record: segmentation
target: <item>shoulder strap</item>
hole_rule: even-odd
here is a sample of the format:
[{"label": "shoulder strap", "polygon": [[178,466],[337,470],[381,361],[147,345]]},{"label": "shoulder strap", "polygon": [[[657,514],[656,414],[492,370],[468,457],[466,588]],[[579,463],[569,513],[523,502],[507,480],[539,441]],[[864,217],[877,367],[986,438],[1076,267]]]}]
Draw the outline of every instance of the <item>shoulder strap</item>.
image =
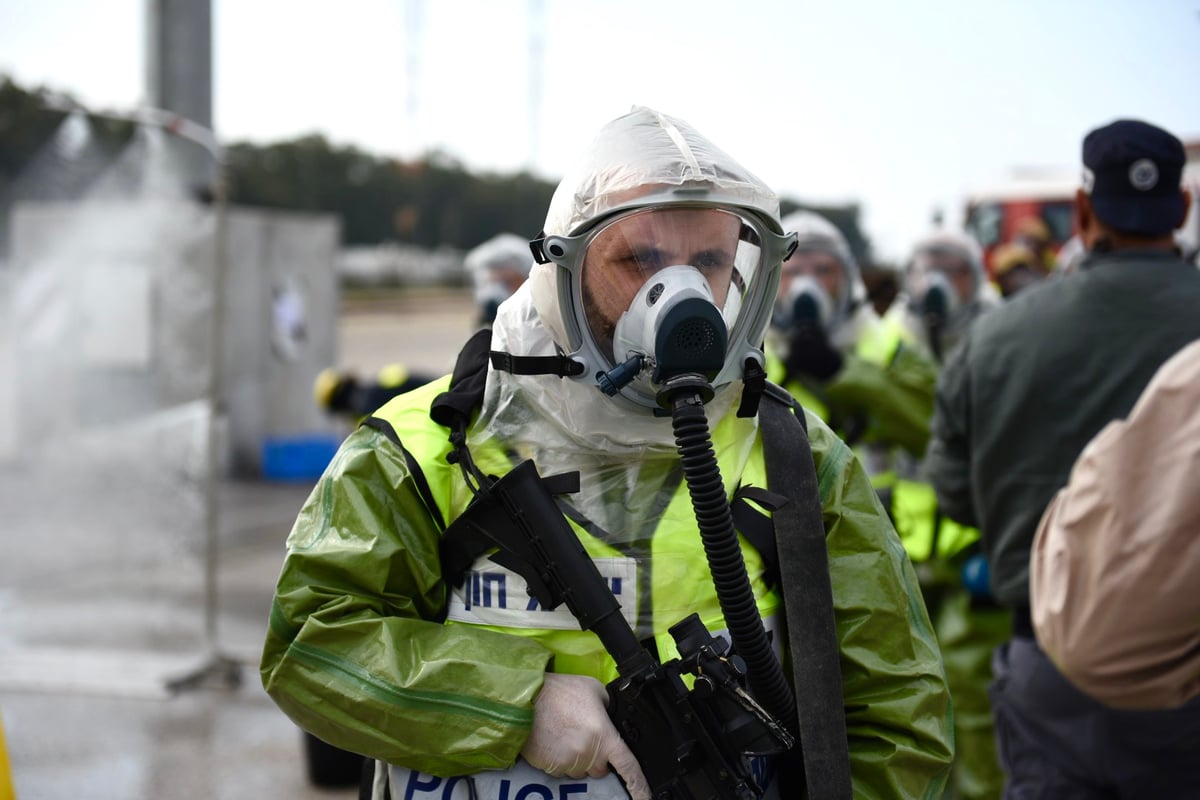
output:
[{"label": "shoulder strap", "polygon": [[470,337],[457,358],[448,390],[436,396],[431,406],[430,417],[438,424],[453,430],[465,430],[473,413],[483,402],[492,330],[483,327]]},{"label": "shoulder strap", "polygon": [[759,411],[769,489],[791,500],[774,514],[776,538],[783,597],[797,708],[804,777],[808,797],[817,800],[852,798],[852,791],[840,663],[821,503],[813,459],[801,411],[789,395],[786,402],[769,384]]}]

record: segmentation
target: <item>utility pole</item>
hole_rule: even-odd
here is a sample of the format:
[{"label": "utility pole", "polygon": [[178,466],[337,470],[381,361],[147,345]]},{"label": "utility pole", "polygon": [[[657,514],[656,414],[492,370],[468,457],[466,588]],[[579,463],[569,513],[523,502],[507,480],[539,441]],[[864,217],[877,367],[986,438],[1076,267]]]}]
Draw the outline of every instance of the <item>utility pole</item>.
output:
[{"label": "utility pole", "polygon": [[[146,12],[145,73],[145,105],[151,108],[171,112],[201,129],[213,131],[212,28],[211,0],[144,0]],[[189,189],[198,197],[210,200],[215,191],[218,168],[210,153],[202,149],[188,148],[184,160],[189,171]]]}]

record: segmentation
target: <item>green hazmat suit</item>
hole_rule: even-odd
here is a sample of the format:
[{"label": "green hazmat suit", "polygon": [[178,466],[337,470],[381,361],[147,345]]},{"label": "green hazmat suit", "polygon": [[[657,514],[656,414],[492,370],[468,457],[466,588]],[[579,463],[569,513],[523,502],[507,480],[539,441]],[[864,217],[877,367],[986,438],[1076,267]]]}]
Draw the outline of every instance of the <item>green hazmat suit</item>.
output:
[{"label": "green hazmat suit", "polygon": [[[990,604],[974,601],[963,585],[961,574],[964,561],[978,550],[979,530],[941,516],[934,489],[921,475],[919,461],[928,445],[938,367],[919,345],[906,341],[906,332],[893,317],[878,318],[864,310],[855,326],[858,333],[851,350],[844,354],[843,368],[826,383],[801,378],[789,380],[783,385],[803,406],[852,439],[876,489],[880,493],[905,548],[916,567],[924,598],[937,634],[954,703],[956,758],[947,796],[967,800],[994,800],[1002,795],[1004,777],[996,754],[995,735],[987,688],[991,679],[991,652],[1011,634],[1008,615]],[[783,384],[786,367],[778,357],[768,354],[768,378]]]},{"label": "green hazmat suit", "polygon": [[[775,192],[683,121],[639,106],[606,126],[552,199],[528,281],[498,309],[489,344],[493,357],[483,378],[482,402],[460,440],[484,474],[498,476],[529,459],[543,476],[578,473],[578,490],[559,499],[571,508],[568,525],[617,598],[636,636],[664,662],[675,653],[668,629],[693,612],[714,635],[726,629],[679,450],[695,455],[701,442],[677,443],[671,417],[658,415],[655,369],[638,369],[606,396],[598,377],[614,378],[618,339],[622,363],[683,357],[695,343],[708,356],[719,346],[725,361],[707,380],[713,394],[702,405],[710,444],[726,499],[756,504],[768,482],[758,416],[739,416],[745,377],[758,377],[763,339],[784,253],[793,240],[782,232]],[[480,797],[489,800],[575,796],[616,800],[627,794],[613,774],[561,783],[520,757],[532,731],[548,730],[534,709],[551,671],[611,680],[616,668],[598,639],[561,608],[544,609],[484,555],[477,558],[462,581],[447,578],[439,551],[445,529],[465,511],[473,495],[462,468],[449,462],[451,432],[430,419],[431,402],[449,383],[444,379],[391,400],[344,442],[297,517],[277,584],[261,666],[263,685],[281,709],[306,730],[332,744],[386,762],[393,791],[407,799]],[[845,718],[846,746],[855,798],[939,798],[953,757],[953,716],[941,658],[913,568],[860,462],[828,426],[807,414],[826,540]],[[746,535],[736,541],[756,609],[780,653],[790,653],[770,569]],[[653,314],[665,307],[680,311],[683,322],[699,322],[709,335],[647,345],[642,335],[675,324]],[[689,380],[716,367],[708,360],[675,375]],[[769,510],[759,505],[742,525],[769,518]],[[559,368],[517,369],[518,359]]]},{"label": "green hazmat suit", "polygon": [[[440,622],[448,592],[438,558],[439,525],[426,507],[402,448],[379,431],[363,426],[348,438],[298,516],[278,583],[262,663],[262,680],[270,696],[301,726],[337,746],[436,775],[449,776],[503,768],[514,762],[530,730],[533,700],[557,654],[551,645],[560,631],[541,636],[509,634],[481,626]],[[950,715],[940,656],[911,568],[865,474],[849,450],[814,415],[808,418],[827,532],[856,798],[939,797],[952,751]],[[405,448],[418,459],[440,511],[453,519],[469,495],[456,468],[446,463],[447,432],[427,419],[428,403],[447,385],[441,381],[392,401],[379,414],[391,422]],[[614,667],[592,636],[578,631],[575,637],[591,637],[589,656],[564,659],[575,670],[608,679]],[[755,442],[750,459],[761,475],[761,442]],[[748,565],[761,588],[761,561],[750,557]],[[652,620],[657,635],[678,619]],[[737,474],[726,474],[727,487],[737,486]],[[707,574],[688,577],[703,588]],[[713,432],[716,443],[726,431],[719,424]]]}]

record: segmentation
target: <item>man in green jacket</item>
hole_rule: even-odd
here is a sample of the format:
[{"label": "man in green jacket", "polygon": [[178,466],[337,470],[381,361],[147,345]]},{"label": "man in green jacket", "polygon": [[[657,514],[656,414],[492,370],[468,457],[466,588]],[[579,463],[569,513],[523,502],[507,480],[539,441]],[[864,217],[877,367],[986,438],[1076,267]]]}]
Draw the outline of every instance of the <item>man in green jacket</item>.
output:
[{"label": "man in green jacket", "polygon": [[1090,132],[1083,142],[1084,187],[1076,194],[1076,214],[1088,254],[1075,274],[1031,287],[977,321],[946,365],[939,381],[927,467],[943,511],[955,520],[980,528],[993,597],[1012,614],[1012,638],[994,652],[991,692],[1007,798],[1200,798],[1200,773],[1195,758],[1200,730],[1200,700],[1173,711],[1148,713],[1111,710],[1074,688],[1037,646],[1030,618],[1029,567],[1032,543],[1041,516],[1088,442],[1109,422],[1127,415],[1159,366],[1188,343],[1200,337],[1200,270],[1180,258],[1172,234],[1184,221],[1190,198],[1179,186],[1186,153],[1178,139],[1162,129],[1137,120],[1120,120]]},{"label": "man in green jacket", "polygon": [[[605,712],[605,686],[618,677],[617,664],[566,607],[545,608],[519,573],[480,555],[461,574],[447,575],[446,540],[480,488],[531,459],[542,476],[578,475],[577,489],[560,502],[576,539],[606,581],[635,637],[663,663],[678,655],[669,628],[692,614],[715,635],[744,627],[724,610],[727,587],[717,588],[706,552],[710,518],[696,515],[694,465],[710,458],[718,518],[739,497],[759,498],[764,519],[771,505],[759,414],[753,414],[763,372],[762,342],[784,257],[795,241],[780,228],[777,198],[768,187],[682,121],[642,107],[603,127],[585,160],[560,186],[551,203],[529,281],[501,308],[493,327],[481,406],[454,436],[429,416],[449,377],[393,400],[347,439],[297,518],[276,590],[262,664],[263,686],[299,725],[330,743],[377,759],[393,796],[409,798],[581,797],[643,800],[651,796],[646,774]],[[953,754],[952,717],[941,659],[910,563],[862,468],[848,448],[817,417],[806,415],[832,590],[830,654],[842,685],[833,716],[818,724],[846,732],[842,750],[849,774],[843,797],[938,798]],[[758,633],[774,632],[766,672],[796,619],[783,619],[781,589],[796,579],[785,571],[772,576],[773,547],[757,547],[743,534],[727,554],[744,566],[743,593]],[[761,764],[759,789],[770,791],[794,754]],[[697,409],[712,431],[698,434]]]}]

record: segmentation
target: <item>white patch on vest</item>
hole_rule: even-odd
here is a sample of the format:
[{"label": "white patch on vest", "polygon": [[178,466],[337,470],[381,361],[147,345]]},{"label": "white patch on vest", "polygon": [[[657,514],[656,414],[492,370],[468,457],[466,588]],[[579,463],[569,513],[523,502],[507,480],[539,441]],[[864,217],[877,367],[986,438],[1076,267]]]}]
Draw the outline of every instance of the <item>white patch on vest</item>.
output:
[{"label": "white patch on vest", "polygon": [[520,758],[511,769],[445,779],[391,765],[388,770],[391,797],[401,800],[570,800],[575,797],[590,800],[628,800],[629,796],[614,772],[602,778],[556,778],[536,769]]},{"label": "white patch on vest", "polygon": [[[562,630],[580,630],[579,623],[564,603],[552,610],[547,609],[529,593],[525,579],[518,574],[482,557],[467,571],[462,585],[453,589],[449,602],[448,618],[460,622],[517,628],[532,628]],[[636,560],[629,558],[597,558],[594,562],[620,604],[622,614],[632,627],[636,623],[637,603]]]},{"label": "white patch on vest", "polygon": [[[450,778],[441,778],[395,766],[389,766],[388,773],[391,797],[400,800],[571,800],[576,797],[591,800],[628,800],[629,796],[616,774],[612,772],[602,778],[555,778],[533,767],[519,758],[511,769]],[[778,800],[778,788],[773,778],[774,770],[767,766],[763,758],[755,758],[752,767],[758,781],[768,780],[768,786],[762,800]]]}]

